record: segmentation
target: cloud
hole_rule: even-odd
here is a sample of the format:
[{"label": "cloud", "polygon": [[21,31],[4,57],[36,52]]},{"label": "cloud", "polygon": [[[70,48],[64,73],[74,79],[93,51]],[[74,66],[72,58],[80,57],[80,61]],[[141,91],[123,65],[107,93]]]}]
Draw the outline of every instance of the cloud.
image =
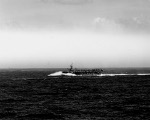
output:
[{"label": "cloud", "polygon": [[118,23],[121,24],[123,25],[121,26],[125,26],[124,27],[127,31],[138,32],[147,32],[145,33],[150,32],[150,18],[148,17],[146,17],[142,15],[140,16],[135,16],[128,18],[124,19],[126,18],[122,19],[118,19]]},{"label": "cloud", "polygon": [[17,30],[23,29],[23,28],[22,24],[16,21],[12,20],[7,20],[3,22],[0,22],[0,30],[6,30],[10,29]]},{"label": "cloud", "polygon": [[39,0],[45,3],[50,2],[59,4],[68,5],[82,5],[93,2],[93,0]]},{"label": "cloud", "polygon": [[137,17],[133,17],[133,21],[135,21],[135,23],[140,24],[142,24],[141,20],[139,20],[141,19]]},{"label": "cloud", "polygon": [[122,30],[122,28],[121,24],[117,23],[115,20],[106,18],[104,17],[98,17],[93,20],[93,24],[94,28],[96,28],[98,30],[106,32],[114,32],[112,33],[117,32],[118,32]]},{"label": "cloud", "polygon": [[99,31],[108,32],[114,33],[115,32],[119,33],[118,32],[135,33],[149,33],[150,31],[150,19],[149,17],[145,17],[141,15],[142,16],[134,16],[126,18],[114,18],[100,17],[96,17],[93,21],[94,30],[95,29]]}]

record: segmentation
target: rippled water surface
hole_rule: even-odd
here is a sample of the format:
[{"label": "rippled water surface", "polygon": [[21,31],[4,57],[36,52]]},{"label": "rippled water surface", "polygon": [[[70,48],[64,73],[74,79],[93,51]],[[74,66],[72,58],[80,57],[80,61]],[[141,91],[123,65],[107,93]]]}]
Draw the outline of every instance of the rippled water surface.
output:
[{"label": "rippled water surface", "polygon": [[[38,120],[42,119],[75,120],[94,120],[92,119],[101,120],[123,120],[121,119],[130,120],[136,119],[139,120],[144,119],[146,120],[150,118],[150,93],[149,95],[150,87],[150,76],[148,75],[139,76],[135,75],[130,76],[111,76],[89,77],[47,77],[48,74],[59,71],[55,69],[42,69],[38,70],[36,69],[28,70],[24,70],[0,70],[0,119],[9,119],[14,120],[31,119]],[[108,69],[107,73],[117,72],[113,69]],[[142,73],[134,69],[134,73]],[[117,70],[121,73],[125,73],[119,70]],[[148,73],[148,69],[147,72],[144,71],[143,73]],[[122,70],[128,72],[128,71]]]}]

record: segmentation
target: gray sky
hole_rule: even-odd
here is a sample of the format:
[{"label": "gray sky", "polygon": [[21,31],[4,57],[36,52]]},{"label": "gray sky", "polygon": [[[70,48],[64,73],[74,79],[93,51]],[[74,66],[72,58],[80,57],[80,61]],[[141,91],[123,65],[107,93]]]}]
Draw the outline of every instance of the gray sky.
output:
[{"label": "gray sky", "polygon": [[73,62],[76,67],[150,67],[150,54],[149,56],[150,46],[150,0],[0,0],[0,68],[21,67],[66,67]]}]

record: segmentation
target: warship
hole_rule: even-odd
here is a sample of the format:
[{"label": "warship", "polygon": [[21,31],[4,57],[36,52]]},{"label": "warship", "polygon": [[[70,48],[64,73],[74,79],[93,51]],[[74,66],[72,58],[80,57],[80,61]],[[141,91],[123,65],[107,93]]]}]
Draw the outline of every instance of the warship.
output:
[{"label": "warship", "polygon": [[70,66],[70,68],[68,68],[67,72],[63,72],[63,73],[67,73],[68,75],[68,73],[76,75],[85,76],[91,76],[100,75],[103,71],[103,69],[77,69],[75,68],[74,70],[73,65],[72,63]]},{"label": "warship", "polygon": [[79,69],[73,68],[73,63],[72,65],[71,63],[70,68],[68,68],[68,69],[64,71],[60,71],[53,73],[49,74],[48,77],[54,77],[57,76],[55,77],[60,76],[94,76],[101,75],[103,71],[103,69]]}]

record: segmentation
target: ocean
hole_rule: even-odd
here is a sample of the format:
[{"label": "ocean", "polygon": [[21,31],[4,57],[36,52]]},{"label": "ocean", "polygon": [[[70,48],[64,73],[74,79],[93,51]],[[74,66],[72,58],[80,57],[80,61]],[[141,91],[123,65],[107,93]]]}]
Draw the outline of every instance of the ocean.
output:
[{"label": "ocean", "polygon": [[150,119],[150,80],[150,68],[103,68],[104,72],[99,76],[90,76],[86,77],[76,76],[60,77],[62,76],[54,77],[48,77],[49,74],[65,70],[64,67],[60,69],[1,69],[0,72],[0,119],[5,120],[39,120],[43,119],[56,120],[134,120],[146,120]]}]

